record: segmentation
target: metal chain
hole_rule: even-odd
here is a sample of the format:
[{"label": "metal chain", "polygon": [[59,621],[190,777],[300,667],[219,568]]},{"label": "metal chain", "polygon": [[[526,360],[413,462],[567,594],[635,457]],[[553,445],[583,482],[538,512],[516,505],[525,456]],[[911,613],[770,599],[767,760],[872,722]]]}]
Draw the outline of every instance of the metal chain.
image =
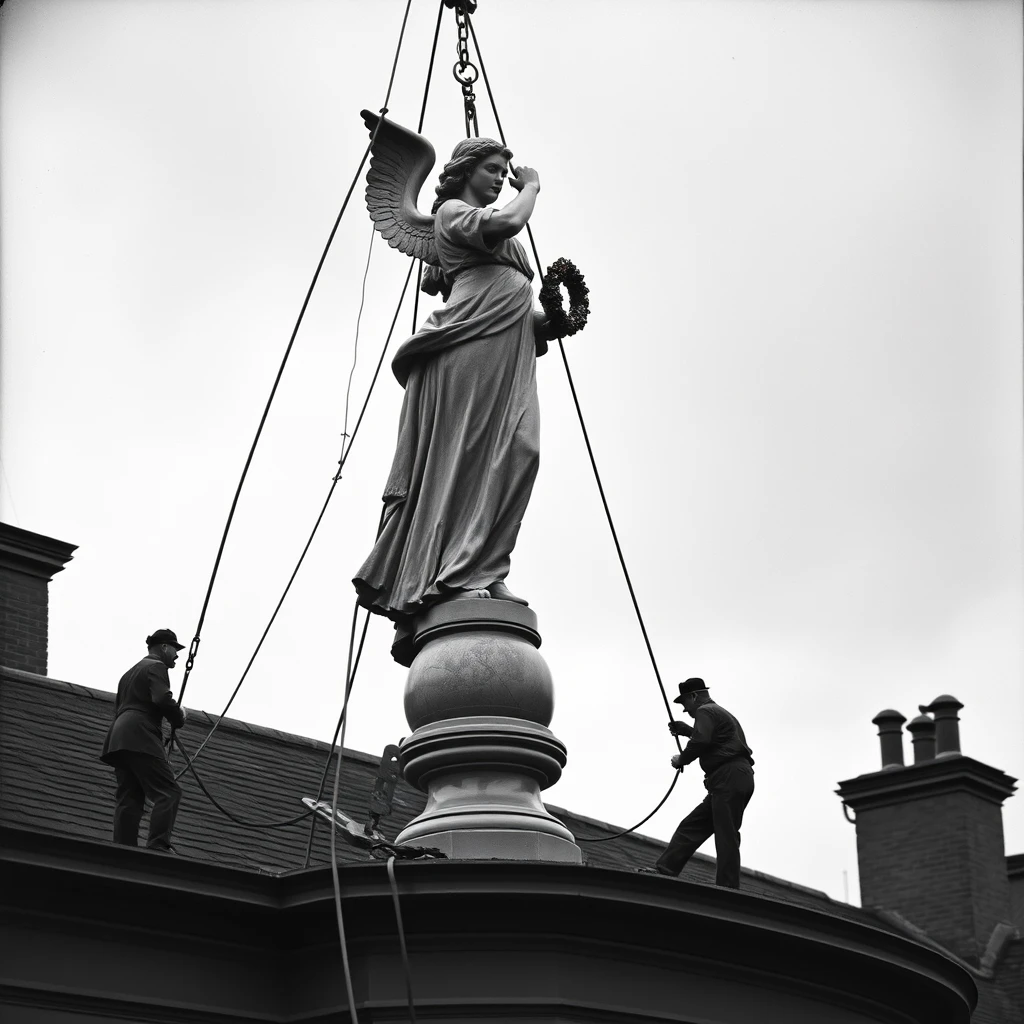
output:
[{"label": "metal chain", "polygon": [[465,126],[467,137],[479,135],[475,102],[476,98],[473,87],[479,76],[479,71],[469,58],[469,41],[468,10],[475,8],[475,2],[461,0],[454,4],[458,35],[457,51],[458,60],[453,67],[453,76],[460,85],[463,93]]}]

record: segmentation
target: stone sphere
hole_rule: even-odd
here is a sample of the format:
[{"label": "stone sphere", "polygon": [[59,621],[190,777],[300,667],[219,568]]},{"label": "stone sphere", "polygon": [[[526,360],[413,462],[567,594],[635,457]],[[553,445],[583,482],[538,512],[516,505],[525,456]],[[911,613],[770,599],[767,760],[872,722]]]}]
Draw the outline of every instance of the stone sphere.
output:
[{"label": "stone sphere", "polygon": [[419,651],[410,668],[405,691],[404,704],[408,723],[414,729],[444,719],[471,716],[503,716],[524,719],[545,726],[550,723],[555,705],[551,673],[536,647],[525,638],[497,630],[481,630],[454,633],[431,640]]}]

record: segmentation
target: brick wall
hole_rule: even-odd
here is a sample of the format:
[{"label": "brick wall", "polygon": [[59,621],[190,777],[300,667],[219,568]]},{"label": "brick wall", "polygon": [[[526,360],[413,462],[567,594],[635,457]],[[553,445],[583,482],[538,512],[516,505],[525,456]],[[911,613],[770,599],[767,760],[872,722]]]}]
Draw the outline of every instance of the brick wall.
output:
[{"label": "brick wall", "polygon": [[857,811],[857,842],[862,904],[894,910],[925,931],[953,953],[977,964],[996,924],[1008,919],[1010,894],[1005,862],[1001,807],[966,790],[907,799],[901,803]]},{"label": "brick wall", "polygon": [[43,675],[47,672],[48,604],[48,585],[53,576],[64,568],[76,546],[0,522],[0,665]]},{"label": "brick wall", "polygon": [[0,664],[13,668],[45,675],[47,667],[48,606],[47,580],[8,570],[0,573]]},{"label": "brick wall", "polygon": [[1024,854],[1018,854],[1007,857],[1007,869],[1009,878],[1011,906],[1011,919],[1024,936]]}]

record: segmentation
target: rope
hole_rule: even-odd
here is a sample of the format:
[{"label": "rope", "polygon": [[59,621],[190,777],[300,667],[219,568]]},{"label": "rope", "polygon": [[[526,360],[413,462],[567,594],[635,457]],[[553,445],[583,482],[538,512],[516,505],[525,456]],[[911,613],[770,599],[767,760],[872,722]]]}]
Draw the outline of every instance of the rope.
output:
[{"label": "rope", "polygon": [[[428,68],[425,83],[421,109],[418,121],[417,133],[422,133],[437,47],[445,4],[445,0],[440,0]],[[412,322],[412,332],[416,332],[418,321],[418,307],[422,281],[423,261],[417,260],[417,280],[414,295],[414,306]]]},{"label": "rope", "polygon": [[405,977],[410,1024],[416,1024],[416,1018],[413,995],[411,973],[404,928],[394,867],[395,858],[392,854],[387,861],[387,868],[391,889],[397,924],[400,947]]},{"label": "rope", "polygon": [[186,769],[190,770],[201,790],[216,808],[234,823],[242,827],[260,830],[272,828],[282,828],[296,824],[311,815],[313,811],[308,809],[295,817],[279,821],[252,822],[238,817],[222,805],[210,792],[196,771],[193,765],[193,758],[189,755],[180,738],[175,735],[173,739],[186,759]]},{"label": "rope", "polygon": [[374,240],[376,233],[375,224],[371,223],[370,238],[361,285],[359,304],[354,335],[352,362],[346,385],[342,432],[343,446],[342,456],[339,460],[339,475],[344,454],[346,442],[348,437],[348,423],[352,382],[358,361],[359,340],[362,317],[365,305],[366,287],[371,261]]},{"label": "rope", "polygon": [[[588,455],[619,562],[653,670],[654,674],[670,723],[674,721],[672,710],[661,676],[646,626],[625,560],[598,468],[562,339],[557,339],[573,402],[580,425]],[[473,42],[496,127],[503,145],[507,145],[506,139],[497,109],[483,57],[471,18],[467,12],[466,19]],[[666,803],[676,784],[680,773],[676,771],[668,791],[650,814],[631,828],[607,837],[578,840],[585,842],[601,842],[619,838],[636,830],[648,821]],[[542,278],[544,271],[531,226],[527,223],[526,228],[535,263]],[[678,750],[683,751],[678,737],[672,735]]]},{"label": "rope", "polygon": [[[563,342],[558,338],[558,344],[574,404],[612,538],[634,610],[668,717],[670,723],[674,720],[670,703],[660,673],[646,626],[625,560],[615,527],[582,412]],[[473,40],[492,111],[502,144],[507,144],[495,103],[486,68],[471,19],[467,13],[467,21]],[[526,229],[539,274],[543,277],[544,269],[540,259],[531,226],[527,222]],[[678,750],[682,749],[678,737],[674,737]]]},{"label": "rope", "polygon": [[358,602],[354,605],[346,669],[346,684],[343,704],[340,718],[342,723],[331,804],[332,816],[332,826],[330,831],[331,868],[336,916],[344,973],[346,992],[352,1024],[358,1024],[342,909],[340,883],[337,861],[336,839],[337,829],[334,815],[337,805],[344,746],[344,737],[347,726],[347,710],[354,680],[353,675],[353,653],[356,625],[359,606]]},{"label": "rope", "polygon": [[435,30],[421,108],[418,124],[417,133],[421,133],[424,122],[428,97],[431,81],[444,8],[444,0],[440,0]]},{"label": "rope", "polygon": [[[367,630],[370,614],[367,610],[357,655],[353,664],[353,652],[355,632],[359,606],[357,601],[354,607],[346,671],[346,687],[343,705],[335,733],[336,739],[340,728],[340,739],[331,804],[332,812],[332,820],[337,805],[340,782],[341,763],[343,758],[345,732],[348,724],[347,709]],[[340,890],[340,881],[337,864],[336,834],[338,830],[333,819],[330,833],[331,865],[336,917],[343,964],[347,1000],[352,1024],[358,1024],[344,924]],[[440,27],[443,1],[438,16],[425,85],[420,117],[419,127],[422,129]],[[390,340],[412,272],[415,262],[410,266],[388,338]],[[315,825],[315,819],[310,831],[305,862],[307,866],[310,858]],[[414,301],[414,326],[418,309],[418,288],[423,262],[419,262],[420,273],[417,280],[417,291]],[[330,762],[329,756],[318,794],[319,801]],[[408,0],[402,27],[403,34],[412,0]],[[371,142],[371,146],[376,137],[376,133],[383,121],[381,118],[376,126]],[[394,77],[393,67],[388,92],[389,97]],[[404,935],[400,935],[404,955]],[[411,990],[410,986],[410,1013],[412,1013]],[[351,447],[350,440],[346,454]],[[399,915],[399,925],[401,929],[401,920]],[[402,42],[400,36],[399,49]],[[375,382],[377,374],[373,375]],[[359,422],[363,417],[361,412]],[[334,744],[332,739],[332,754]]]},{"label": "rope", "polygon": [[[336,487],[362,421],[378,378],[388,346],[392,337],[411,276],[412,268],[410,268],[387,337],[386,341],[372,378],[368,391],[352,434],[346,441],[343,436],[343,448],[342,455],[339,460],[337,473],[334,478],[323,505],[291,576],[288,581],[280,599],[239,681],[231,695],[221,715],[221,719],[226,715],[239,691],[253,664],[286,598],[309,549],[313,539],[323,519]],[[427,100],[430,88],[444,6],[444,0],[440,1],[438,14],[425,83],[418,128],[421,132],[425,117]],[[407,4],[398,45],[392,70],[383,110],[386,110],[389,101],[402,40],[409,12],[409,4]],[[418,264],[416,289],[414,295],[413,330],[415,331],[418,318],[419,288],[422,277],[422,261],[414,261],[414,265]],[[198,637],[205,615],[213,584],[213,577],[211,579],[196,632],[196,638],[193,642],[195,647],[198,648]],[[218,719],[207,736],[202,742],[196,752],[195,757],[198,757],[220,725],[220,719]],[[190,657],[190,659],[186,664],[186,670],[179,695],[179,703],[184,692],[194,657]],[[364,155],[357,172],[357,178],[361,170],[379,129],[381,122],[379,121]],[[218,553],[218,558],[214,570],[215,577],[228,527],[225,527],[225,538],[222,538],[221,549]],[[340,213],[328,243],[328,248],[340,221],[341,215]],[[365,289],[366,275],[369,265],[369,253],[368,251],[366,272],[364,270],[363,288]],[[347,431],[347,398],[346,401],[346,411],[343,432]],[[352,190],[351,186],[345,200],[346,205]],[[323,256],[317,270],[317,275],[323,262]],[[175,778],[178,778],[186,769],[182,769]],[[360,317],[362,310],[362,298],[361,296]],[[358,317],[357,319],[357,340],[358,338]],[[371,235],[371,251],[372,249],[372,233]],[[234,505],[232,505],[232,516],[234,509]],[[239,491],[242,486],[239,482]],[[307,854],[307,867],[308,865],[308,852]],[[341,212],[344,213],[344,205]],[[324,257],[327,253],[325,248]]]},{"label": "rope", "polygon": [[[322,799],[324,787],[330,771],[330,765],[334,752],[334,748],[343,725],[347,706],[347,701],[339,718],[331,742],[331,748],[320,781],[316,798],[318,802]],[[351,690],[361,657],[368,627],[370,612],[367,613],[352,669],[352,675],[347,684],[347,692]],[[310,864],[312,848],[317,821],[317,817],[313,816],[310,823],[310,827],[304,864],[304,868],[308,868]]]},{"label": "rope", "polygon": [[667,801],[673,790],[680,776],[680,772],[676,770],[669,788],[662,799],[654,809],[643,819],[635,825],[630,828],[608,836],[597,838],[586,838],[575,835],[575,842],[586,842],[593,843],[604,842],[616,839],[636,831],[655,815]]},{"label": "rope", "polygon": [[352,195],[387,111],[412,0],[407,1],[381,115],[360,161],[331,230],[307,290],[261,417],[233,497],[218,549],[187,660],[178,702],[183,698],[199,647],[200,637],[229,532],[243,486],[286,365],[317,281]]},{"label": "rope", "polygon": [[[231,818],[231,814],[216,801],[203,784],[192,765],[210,741],[224,719],[254,663],[281,609],[323,519],[357,435],[375,386],[402,307],[414,267],[410,266],[389,330],[351,437],[347,436],[348,400],[348,390],[346,394],[345,416],[343,426],[343,449],[338,468],[321,509],[294,569],[258,643],[230,697],[222,712],[191,758],[179,741],[179,745],[188,762],[185,767],[175,775],[176,781],[190,769],[201,788],[215,806]],[[420,129],[423,123],[444,3],[441,1],[424,92],[424,99],[420,117]],[[333,748],[344,720],[347,699],[332,738],[331,751],[328,756],[317,793],[317,801],[322,798],[324,786],[328,777]],[[365,289],[373,241],[372,231],[362,283],[360,304],[357,320],[353,371],[357,352],[359,328],[365,296]],[[299,816],[296,821],[309,817],[311,822],[304,867],[309,866],[317,819],[316,815],[308,812]],[[348,682],[349,691],[354,681],[354,674],[358,667],[364,645],[369,619],[368,613],[363,629],[355,659],[352,678]],[[418,287],[422,272],[422,261],[418,261],[417,291],[414,296],[413,328],[418,318]],[[349,389],[352,377],[350,372]],[[389,82],[388,99],[391,86]]]},{"label": "rope", "polygon": [[[410,281],[413,267],[410,266],[393,319],[364,401],[351,436],[345,446],[334,477],[323,504],[297,562],[277,604],[242,674],[219,717],[196,751],[193,760],[197,758],[212,738],[230,708],[254,663],[273,625],[294,582],[322,522],[334,492],[341,478],[341,473],[357,436],[386,355]],[[179,778],[187,769],[182,769],[175,777]]]}]

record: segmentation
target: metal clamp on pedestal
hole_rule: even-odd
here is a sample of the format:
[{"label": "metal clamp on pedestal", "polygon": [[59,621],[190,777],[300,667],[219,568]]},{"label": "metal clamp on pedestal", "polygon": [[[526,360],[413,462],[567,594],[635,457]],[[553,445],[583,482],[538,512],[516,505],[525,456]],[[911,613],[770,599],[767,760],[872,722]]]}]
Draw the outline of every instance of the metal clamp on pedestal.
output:
[{"label": "metal clamp on pedestal", "polygon": [[378,772],[370,798],[369,807],[371,828],[377,829],[381,818],[390,814],[393,806],[394,793],[400,773],[399,760],[400,747],[396,744],[388,744],[383,751]]},{"label": "metal clamp on pedestal", "polygon": [[302,802],[305,806],[338,829],[342,838],[352,846],[365,851],[377,859],[385,859],[392,856],[398,859],[416,859],[420,858],[443,859],[448,855],[436,848],[415,846],[396,846],[386,839],[382,833],[370,825],[363,825],[351,818],[342,811],[333,810],[329,802],[303,796]]}]

